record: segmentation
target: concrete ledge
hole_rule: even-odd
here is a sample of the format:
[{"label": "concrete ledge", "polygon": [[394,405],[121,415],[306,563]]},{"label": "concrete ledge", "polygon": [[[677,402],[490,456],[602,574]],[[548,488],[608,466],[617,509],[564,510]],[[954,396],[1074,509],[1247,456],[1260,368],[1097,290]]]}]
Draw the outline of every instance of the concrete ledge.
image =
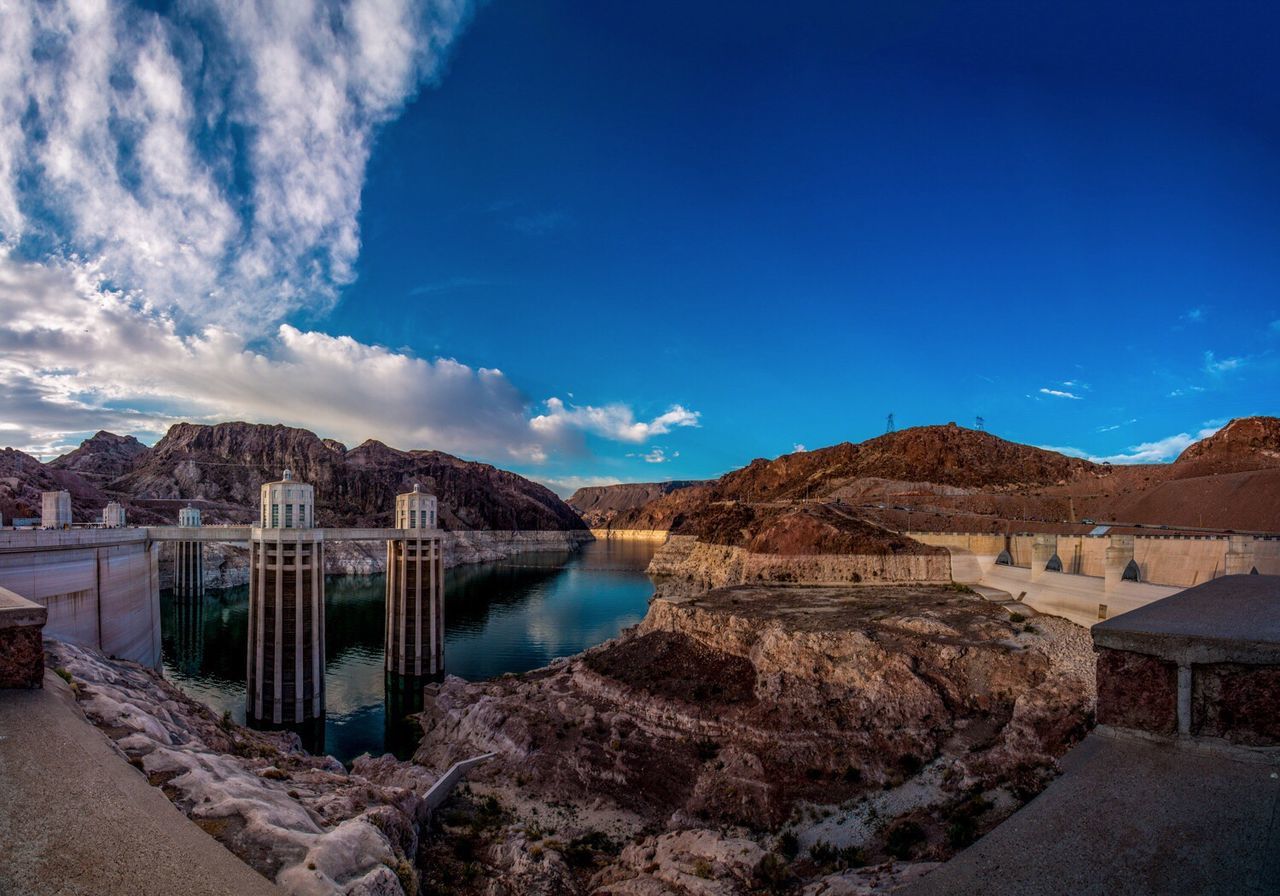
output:
[{"label": "concrete ledge", "polygon": [[1101,724],[1164,736],[1218,738],[1234,744],[1263,747],[1280,745],[1280,576],[1228,575],[1092,626],[1092,634],[1097,655],[1098,719]]},{"label": "concrete ledge", "polygon": [[1231,663],[1280,664],[1280,576],[1233,575],[1222,577],[1096,624],[1092,629],[1095,647],[1149,654],[1180,663]]},{"label": "concrete ledge", "polygon": [[41,687],[44,673],[43,629],[47,619],[47,609],[8,589],[0,588],[0,688]]}]

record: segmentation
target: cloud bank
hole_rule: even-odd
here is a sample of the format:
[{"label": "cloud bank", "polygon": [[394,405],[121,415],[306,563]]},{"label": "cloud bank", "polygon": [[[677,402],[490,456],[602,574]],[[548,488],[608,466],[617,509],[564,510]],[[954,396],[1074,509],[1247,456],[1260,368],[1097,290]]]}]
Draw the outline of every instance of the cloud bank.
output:
[{"label": "cloud bank", "polygon": [[472,11],[466,0],[300,0],[284,3],[190,0],[160,12],[121,0],[10,0],[0,8],[0,441],[45,455],[65,450],[69,436],[102,428],[155,436],[177,419],[278,421],[305,426],[350,442],[374,436],[397,445],[535,463],[584,451],[587,434],[632,445],[697,422],[698,414],[677,405],[647,421],[624,404],[570,406],[554,396],[538,408],[500,371],[442,358],[432,360],[285,323],[292,317],[320,318],[353,279],[360,248],[358,218],[365,171],[378,130],[442,73],[448,53]]},{"label": "cloud bank", "polygon": [[635,444],[677,426],[695,425],[698,415],[678,406],[651,420],[637,420],[628,406],[571,406],[554,397],[545,401],[546,414],[532,415],[531,403],[499,369],[476,368],[445,358],[426,360],[378,346],[281,324],[268,339],[251,342],[230,329],[212,325],[185,335],[171,317],[139,303],[128,293],[104,289],[91,269],[18,262],[0,253],[0,306],[11,313],[0,322],[0,387],[7,399],[0,407],[0,439],[44,454],[61,450],[65,435],[101,427],[156,434],[178,419],[270,421],[305,426],[353,443],[374,434],[393,444],[537,463],[552,455],[581,453],[586,433]]}]

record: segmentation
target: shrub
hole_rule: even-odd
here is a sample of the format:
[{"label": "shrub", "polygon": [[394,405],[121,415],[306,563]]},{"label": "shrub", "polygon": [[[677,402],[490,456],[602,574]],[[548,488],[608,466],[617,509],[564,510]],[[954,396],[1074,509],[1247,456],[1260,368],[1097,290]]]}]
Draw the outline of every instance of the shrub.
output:
[{"label": "shrub", "polygon": [[889,828],[886,838],[886,850],[891,856],[903,860],[911,858],[919,845],[925,841],[925,833],[917,822],[904,820],[896,823]]},{"label": "shrub", "polygon": [[791,831],[785,831],[780,836],[778,840],[777,851],[788,861],[793,861],[797,856],[799,852],[799,844],[798,839],[795,833]]},{"label": "shrub", "polygon": [[700,878],[710,880],[713,876],[713,868],[710,862],[704,858],[699,858],[694,862],[692,871],[694,875]]},{"label": "shrub", "polygon": [[68,684],[73,684],[73,677],[69,671],[64,667],[59,666],[54,669],[54,672]]},{"label": "shrub", "polygon": [[911,777],[919,773],[924,765],[924,760],[920,757],[913,753],[903,753],[899,758],[898,764],[904,775]]},{"label": "shrub", "polygon": [[1027,617],[1020,613],[1015,612],[1010,615],[1010,622],[1017,624],[1021,623],[1025,621]]}]

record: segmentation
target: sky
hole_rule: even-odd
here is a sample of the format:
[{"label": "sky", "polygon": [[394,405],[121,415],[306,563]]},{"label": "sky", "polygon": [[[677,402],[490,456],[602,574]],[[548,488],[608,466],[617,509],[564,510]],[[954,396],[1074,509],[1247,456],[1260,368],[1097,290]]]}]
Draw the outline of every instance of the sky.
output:
[{"label": "sky", "polygon": [[1014,440],[1114,462],[1164,461],[1235,416],[1280,413],[1280,75],[1274,59],[1280,12],[1274,4],[828,3],[604,3],[396,0],[273,3],[14,0],[0,6],[0,443],[51,458],[101,428],[155,442],[173,422],[239,419],[300,425],[353,446],[367,438],[492,462],[568,492],[582,484],[712,477],[754,459],[883,434],[890,412],[898,428],[953,421]]}]

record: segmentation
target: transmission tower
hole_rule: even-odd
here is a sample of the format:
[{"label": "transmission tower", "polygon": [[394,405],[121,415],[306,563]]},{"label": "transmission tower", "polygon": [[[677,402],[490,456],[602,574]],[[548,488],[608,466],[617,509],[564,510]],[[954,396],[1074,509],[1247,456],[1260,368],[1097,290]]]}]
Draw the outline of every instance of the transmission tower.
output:
[{"label": "transmission tower", "polygon": [[894,414],[891,412],[887,415],[886,422],[886,434],[895,432]]},{"label": "transmission tower", "polygon": [[979,431],[985,431],[985,419],[981,416],[976,416],[976,429]]}]

